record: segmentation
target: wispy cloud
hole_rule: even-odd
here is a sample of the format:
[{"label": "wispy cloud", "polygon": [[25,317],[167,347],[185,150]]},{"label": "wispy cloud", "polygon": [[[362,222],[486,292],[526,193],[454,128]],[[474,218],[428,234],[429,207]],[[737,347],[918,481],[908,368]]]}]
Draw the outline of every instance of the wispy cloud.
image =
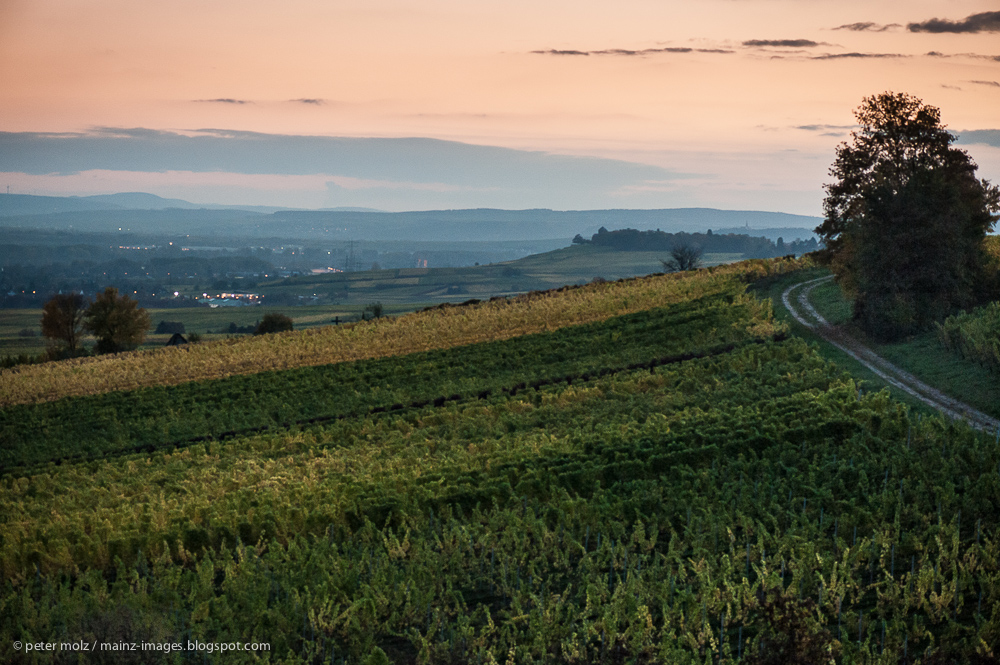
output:
[{"label": "wispy cloud", "polygon": [[829,46],[829,44],[805,39],[792,39],[770,40],[763,40],[755,39],[742,42],[742,45],[748,47],[776,47],[803,48],[821,46]]},{"label": "wispy cloud", "polygon": [[539,54],[563,56],[588,56],[591,54],[587,51],[571,50],[564,50],[550,49],[548,50],[537,50],[530,52],[533,54]]},{"label": "wispy cloud", "polygon": [[849,52],[850,53],[832,54],[828,54],[813,56],[809,59],[818,60],[853,59],[863,59],[870,58],[877,59],[900,58],[906,58],[910,55],[889,53],[871,53]]},{"label": "wispy cloud", "polygon": [[326,104],[326,100],[318,98],[301,98],[299,99],[288,100],[294,103],[297,103],[309,105],[322,105]]},{"label": "wispy cloud", "polygon": [[795,129],[810,131],[822,131],[845,130],[855,129],[858,125],[841,125],[819,124],[808,124],[806,125],[801,125],[795,126]]},{"label": "wispy cloud", "polygon": [[607,55],[614,56],[642,56],[669,53],[711,53],[730,54],[735,52],[728,49],[716,49],[681,47],[663,47],[664,48],[630,49],[609,49],[585,51],[579,50],[567,50],[551,49],[530,51],[534,54],[564,56],[603,56]]},{"label": "wispy cloud", "polygon": [[1000,82],[995,81],[981,80],[970,80],[969,83],[993,87],[1000,87]]},{"label": "wispy cloud", "polygon": [[217,103],[237,105],[242,105],[252,103],[247,100],[244,100],[232,98],[218,98],[214,99],[206,99],[194,100],[195,102],[200,103]]},{"label": "wispy cloud", "polygon": [[865,31],[876,32],[882,32],[902,27],[902,25],[897,23],[883,24],[879,24],[872,22],[857,22],[843,25],[833,28],[833,30]]},{"label": "wispy cloud", "polygon": [[1000,55],[990,55],[971,53],[948,54],[935,51],[928,51],[925,55],[930,57],[953,58],[955,57],[981,59],[1000,62]]},{"label": "wispy cloud", "polygon": [[952,33],[963,33],[996,32],[1000,31],[1000,11],[992,11],[973,14],[959,21],[935,18],[926,21],[908,24],[907,29],[911,32]]}]

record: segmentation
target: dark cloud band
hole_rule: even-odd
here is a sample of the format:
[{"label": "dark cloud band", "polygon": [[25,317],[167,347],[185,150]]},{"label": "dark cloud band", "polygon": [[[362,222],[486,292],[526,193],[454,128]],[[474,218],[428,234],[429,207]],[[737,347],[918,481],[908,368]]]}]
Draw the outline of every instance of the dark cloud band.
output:
[{"label": "dark cloud band", "polygon": [[955,33],[1000,32],[1000,11],[993,11],[974,14],[958,21],[953,21],[935,18],[922,22],[908,24],[907,28],[910,32]]},{"label": "dark cloud band", "polygon": [[207,99],[195,100],[196,102],[201,103],[217,103],[237,105],[241,105],[251,103],[247,100],[243,100],[231,98],[218,98],[214,99]]},{"label": "dark cloud band", "polygon": [[805,39],[762,40],[748,40],[741,43],[746,47],[777,47],[800,48],[814,47],[827,44]]},{"label": "dark cloud band", "polygon": [[552,49],[531,51],[532,54],[563,56],[602,56],[606,55],[615,56],[641,56],[670,53],[709,53],[730,54],[735,52],[727,49],[712,49],[681,47],[663,47],[665,48],[629,49],[608,49],[588,51],[576,50],[566,50]]},{"label": "dark cloud band", "polygon": [[869,58],[876,59],[903,58],[911,57],[909,55],[901,54],[879,53],[870,53],[851,52],[839,54],[827,54],[810,57],[814,60],[858,59],[865,59]]}]

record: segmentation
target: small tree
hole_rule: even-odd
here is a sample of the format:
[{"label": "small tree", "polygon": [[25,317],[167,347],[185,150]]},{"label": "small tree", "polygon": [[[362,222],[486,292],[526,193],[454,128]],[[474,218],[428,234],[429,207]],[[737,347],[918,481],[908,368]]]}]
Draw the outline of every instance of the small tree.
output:
[{"label": "small tree", "polygon": [[678,245],[672,249],[671,254],[672,258],[666,261],[660,261],[668,272],[676,272],[696,269],[700,267],[701,262],[702,250],[696,246],[690,245]]},{"label": "small tree", "polygon": [[149,316],[145,309],[138,307],[138,302],[124,295],[119,296],[117,288],[107,287],[104,292],[97,295],[93,303],[88,307],[84,316],[84,327],[95,335],[97,339],[96,349],[98,353],[115,353],[134,349],[142,343],[151,324]]},{"label": "small tree", "polygon": [[254,331],[254,335],[258,335],[289,331],[293,330],[293,322],[291,318],[286,315],[278,313],[269,313],[264,316]]},{"label": "small tree", "polygon": [[56,343],[63,342],[66,346],[66,350],[71,354],[75,353],[79,346],[82,332],[85,313],[85,301],[81,294],[74,293],[54,295],[44,306],[41,323],[42,335]]},{"label": "small tree", "polygon": [[381,302],[374,302],[366,305],[362,313],[362,320],[366,320],[367,318],[376,319],[381,318],[384,312],[384,308]]}]

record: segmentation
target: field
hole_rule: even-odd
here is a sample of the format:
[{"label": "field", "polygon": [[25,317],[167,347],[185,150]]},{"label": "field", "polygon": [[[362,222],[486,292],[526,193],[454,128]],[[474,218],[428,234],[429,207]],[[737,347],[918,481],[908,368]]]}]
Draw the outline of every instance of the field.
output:
[{"label": "field", "polygon": [[[263,284],[254,290],[268,297],[301,298],[319,304],[291,306],[149,309],[154,328],[162,320],[183,322],[187,332],[196,332],[205,340],[220,340],[230,336],[220,332],[232,322],[241,327],[254,325],[265,313],[276,312],[291,316],[297,329],[331,324],[337,316],[341,322],[357,320],[366,305],[376,302],[382,303],[387,317],[442,303],[503,296],[590,282],[596,277],[611,280],[663,271],[661,260],[667,257],[660,252],[624,252],[589,246],[574,246],[500,264],[459,268],[399,269],[304,276]],[[46,350],[46,339],[40,336],[41,309],[0,309],[0,356],[37,355]],[[731,254],[709,254],[704,257],[703,265],[710,266],[734,262],[741,256]],[[163,346],[171,335],[149,334],[141,349],[151,349]],[[93,339],[87,339],[84,344],[92,347]],[[22,331],[34,333],[30,336],[21,336]],[[177,286],[185,293],[190,287]]]},{"label": "field", "polygon": [[[299,296],[331,299],[340,302],[362,304],[375,301],[391,303],[462,301],[468,299],[485,299],[559,287],[568,284],[585,284],[597,278],[612,280],[663,271],[662,260],[670,257],[661,252],[631,252],[584,245],[578,245],[530,256],[514,261],[489,265],[455,268],[400,269],[327,274],[293,278],[279,282],[262,284],[258,289],[265,295],[281,291]],[[710,266],[739,261],[740,254],[710,254],[704,256],[703,265]]]},{"label": "field", "polygon": [[[452,663],[819,663],[969,662],[1000,640],[1000,446],[994,435],[914,412],[885,392],[866,391],[773,316],[770,303],[747,294],[747,285],[803,269],[803,262],[757,261],[705,271],[602,283],[339,328],[319,346],[335,348],[336,359],[247,371],[133,382],[137,358],[152,364],[177,352],[165,350],[47,368],[4,373],[0,491],[0,643],[82,641],[111,646],[91,662]],[[206,345],[194,368],[244,347],[257,362],[287,351],[293,359],[315,345],[316,330],[275,336]],[[124,655],[110,647],[129,643],[171,645],[171,649]],[[66,654],[18,653],[11,662],[64,662]],[[268,647],[209,654],[203,645],[220,643]],[[97,383],[86,367],[117,379]],[[62,392],[36,388],[52,378]]]},{"label": "field", "polygon": [[[186,334],[198,333],[204,341],[224,340],[232,336],[225,331],[231,322],[240,327],[254,326],[267,313],[280,313],[291,317],[296,330],[331,325],[337,318],[341,323],[357,321],[367,303],[360,305],[318,305],[294,307],[222,307],[218,308],[198,307],[159,309],[155,308],[148,309],[153,328],[161,321],[182,322],[185,327]],[[0,356],[26,354],[36,355],[45,351],[47,340],[39,334],[42,309],[0,309]],[[412,311],[432,303],[391,304],[387,302],[384,306],[384,315],[393,316]],[[140,348],[149,350],[163,347],[172,335],[149,331],[144,344]],[[36,334],[29,337],[21,337],[18,333],[26,328]],[[86,346],[93,345],[93,339],[88,337],[83,341]]]}]

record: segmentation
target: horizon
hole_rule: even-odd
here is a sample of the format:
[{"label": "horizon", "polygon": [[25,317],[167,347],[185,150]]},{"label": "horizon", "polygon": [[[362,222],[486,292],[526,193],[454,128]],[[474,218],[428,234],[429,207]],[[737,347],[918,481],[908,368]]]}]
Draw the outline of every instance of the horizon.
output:
[{"label": "horizon", "polygon": [[467,5],[447,1],[329,4],[302,0],[278,10],[263,2],[157,6],[102,0],[81,8],[58,0],[0,6],[0,69],[7,83],[0,96],[0,189],[22,194],[84,196],[139,191],[196,203],[300,208],[365,207],[394,212],[445,209],[654,209],[704,207],[728,210],[764,210],[818,216],[837,144],[849,138],[861,99],[888,90],[908,92],[941,109],[943,121],[980,166],[979,177],[1000,181],[1000,50],[995,49],[1000,13],[984,1],[892,3],[820,2],[803,6],[794,0],[711,0],[695,5],[634,0],[623,6],[579,8],[564,2]]}]

